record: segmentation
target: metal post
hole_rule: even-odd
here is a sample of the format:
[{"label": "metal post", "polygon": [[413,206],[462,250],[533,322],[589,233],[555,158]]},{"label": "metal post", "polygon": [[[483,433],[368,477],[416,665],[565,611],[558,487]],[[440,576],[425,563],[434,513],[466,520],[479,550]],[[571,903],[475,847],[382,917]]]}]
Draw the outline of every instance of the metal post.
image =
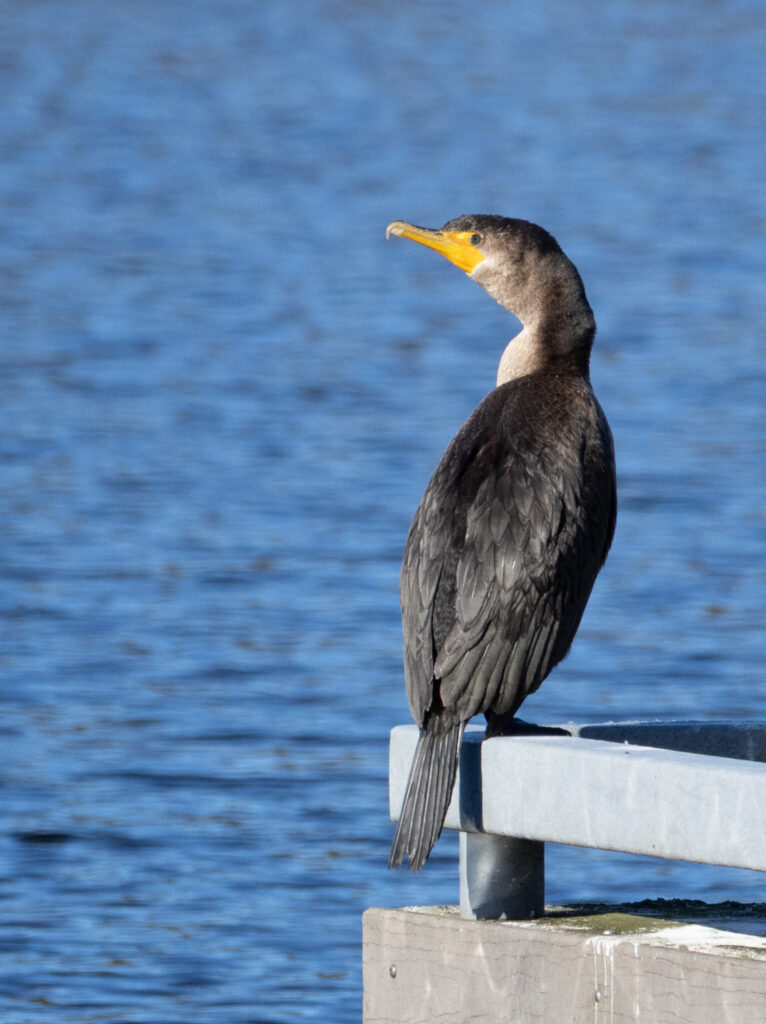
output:
[{"label": "metal post", "polygon": [[463,919],[527,919],[543,915],[544,909],[544,842],[477,833],[460,832],[460,912]]}]

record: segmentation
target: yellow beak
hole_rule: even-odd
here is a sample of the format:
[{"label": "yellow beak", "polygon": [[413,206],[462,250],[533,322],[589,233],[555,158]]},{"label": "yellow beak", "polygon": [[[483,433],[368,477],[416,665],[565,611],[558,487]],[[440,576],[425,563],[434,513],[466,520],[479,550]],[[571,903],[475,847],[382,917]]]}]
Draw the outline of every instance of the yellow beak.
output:
[{"label": "yellow beak", "polygon": [[435,250],[470,275],[475,268],[486,257],[469,241],[475,233],[469,231],[447,232],[422,228],[402,221],[394,221],[386,228],[386,238],[392,234],[410,239]]}]

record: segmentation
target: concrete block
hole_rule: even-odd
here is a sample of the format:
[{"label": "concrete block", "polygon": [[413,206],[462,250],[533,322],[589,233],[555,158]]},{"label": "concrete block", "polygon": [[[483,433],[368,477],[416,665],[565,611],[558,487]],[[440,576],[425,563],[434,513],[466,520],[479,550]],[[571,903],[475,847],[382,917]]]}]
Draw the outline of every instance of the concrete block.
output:
[{"label": "concrete block", "polygon": [[[547,917],[528,922],[468,921],[461,918],[456,907],[426,907],[395,910],[373,908],[364,914],[364,1024],[598,1024],[763,1024],[766,1020],[766,938],[715,928],[692,920],[662,920],[617,908],[549,909]],[[736,911],[730,911],[727,923],[735,926]]]}]

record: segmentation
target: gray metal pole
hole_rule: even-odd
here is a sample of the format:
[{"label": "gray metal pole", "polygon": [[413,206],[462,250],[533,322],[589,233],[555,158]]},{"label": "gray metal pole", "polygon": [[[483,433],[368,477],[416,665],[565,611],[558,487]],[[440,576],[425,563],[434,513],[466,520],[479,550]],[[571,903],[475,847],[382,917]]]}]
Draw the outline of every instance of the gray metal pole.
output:
[{"label": "gray metal pole", "polygon": [[527,919],[543,915],[544,910],[544,842],[476,833],[460,832],[460,912],[463,919]]}]

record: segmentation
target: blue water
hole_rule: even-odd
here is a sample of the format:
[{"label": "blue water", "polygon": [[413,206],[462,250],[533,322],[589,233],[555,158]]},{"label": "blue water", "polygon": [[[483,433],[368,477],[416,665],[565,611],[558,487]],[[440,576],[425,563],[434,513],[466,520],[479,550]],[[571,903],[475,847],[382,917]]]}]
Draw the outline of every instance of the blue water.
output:
[{"label": "blue water", "polygon": [[[11,1022],[359,1022],[361,998],[360,915],[366,906],[456,901],[455,836],[445,836],[421,874],[387,872],[386,750],[389,727],[409,719],[402,681],[397,584],[399,558],[411,514],[444,445],[492,384],[500,351],[517,326],[478,287],[434,254],[383,235],[394,217],[434,225],[467,211],[527,217],[551,229],[580,268],[600,325],[592,376],[617,438],[621,509],[616,541],[570,657],[523,710],[539,722],[625,718],[766,718],[764,619],[766,268],[765,10],[753,2],[543,0],[536,5],[433,3],[100,0],[0,1],[0,455],[2,518],[0,553],[0,1019]],[[683,896],[764,900],[761,875],[552,847],[547,862],[550,901]]]}]

